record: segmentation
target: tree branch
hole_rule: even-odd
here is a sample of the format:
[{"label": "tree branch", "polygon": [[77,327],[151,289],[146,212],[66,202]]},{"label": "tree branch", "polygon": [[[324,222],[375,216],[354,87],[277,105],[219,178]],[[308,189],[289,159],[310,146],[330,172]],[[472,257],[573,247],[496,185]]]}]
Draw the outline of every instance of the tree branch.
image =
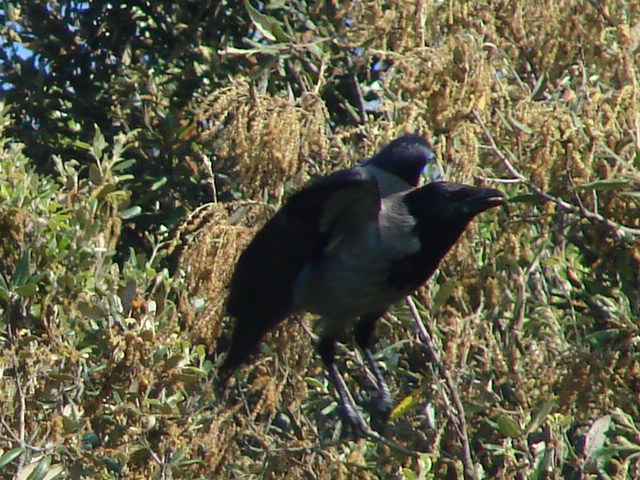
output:
[{"label": "tree branch", "polygon": [[455,384],[444,364],[441,360],[438,350],[431,340],[431,336],[423,322],[421,317],[411,296],[405,298],[411,314],[417,327],[419,336],[432,358],[438,369],[439,374],[445,381],[452,402],[455,407],[456,415],[452,417],[457,428],[459,437],[462,445],[462,460],[464,467],[464,475],[467,480],[478,480],[478,478],[472,458],[468,435],[465,412]]},{"label": "tree branch", "polygon": [[625,226],[608,219],[601,215],[591,211],[582,206],[577,206],[558,197],[551,195],[543,190],[534,183],[529,180],[514,167],[512,161],[516,160],[513,154],[507,150],[506,154],[500,149],[477,111],[475,109],[472,114],[480,126],[486,139],[489,143],[488,147],[499,159],[510,174],[517,180],[525,185],[532,191],[543,198],[556,204],[559,209],[568,213],[576,214],[593,222],[602,224],[612,230],[618,238],[622,238],[626,236],[635,236],[640,235],[640,229]]}]

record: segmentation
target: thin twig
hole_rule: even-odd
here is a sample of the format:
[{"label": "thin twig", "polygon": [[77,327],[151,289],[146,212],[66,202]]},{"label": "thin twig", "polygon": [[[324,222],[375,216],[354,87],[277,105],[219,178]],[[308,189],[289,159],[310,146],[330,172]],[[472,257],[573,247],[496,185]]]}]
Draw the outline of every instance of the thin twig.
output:
[{"label": "thin twig", "polygon": [[487,141],[489,142],[489,148],[500,160],[511,175],[517,180],[524,184],[532,191],[538,195],[555,204],[564,212],[576,214],[591,221],[603,224],[612,230],[619,238],[629,235],[635,236],[640,235],[640,229],[624,226],[606,218],[599,214],[586,209],[582,206],[577,206],[565,201],[558,197],[551,195],[543,190],[519,172],[513,165],[512,161],[516,160],[514,156],[510,151],[506,150],[507,154],[500,149],[477,111],[474,110],[473,114],[481,128]]},{"label": "thin twig", "polygon": [[419,458],[421,453],[407,448],[394,441],[383,436],[373,430],[369,428],[364,433],[365,437],[372,441],[376,443],[383,444],[396,451],[407,456],[415,458]]},{"label": "thin twig", "polygon": [[464,467],[464,474],[466,479],[471,480],[478,480],[471,453],[468,435],[465,412],[456,387],[437,350],[412,298],[409,296],[406,301],[417,328],[420,337],[437,367],[440,375],[444,380],[457,414],[454,418],[462,446],[462,460]]},{"label": "thin twig", "polygon": [[[17,439],[20,447],[25,448],[27,447],[25,438],[26,434],[26,411],[27,409],[24,389],[20,377],[20,370],[17,357],[14,351],[13,356],[13,368],[16,373],[15,376],[16,392],[19,401],[18,410],[18,430]],[[24,467],[26,460],[25,455],[20,455],[18,462],[16,473],[16,478],[18,478]]]},{"label": "thin twig", "polygon": [[523,182],[519,179],[507,179],[488,177],[478,176],[473,177],[477,180],[481,180],[481,181],[494,183],[511,184],[518,184]]}]

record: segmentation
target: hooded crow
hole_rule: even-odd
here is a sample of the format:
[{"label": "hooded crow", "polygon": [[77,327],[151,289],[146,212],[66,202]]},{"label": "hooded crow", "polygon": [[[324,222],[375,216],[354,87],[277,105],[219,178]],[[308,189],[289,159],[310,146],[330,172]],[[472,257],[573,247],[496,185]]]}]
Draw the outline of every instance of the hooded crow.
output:
[{"label": "hooded crow", "polygon": [[481,212],[503,203],[503,194],[497,190],[438,181],[417,188],[421,172],[434,157],[430,145],[420,136],[404,136],[392,142],[368,161],[355,168],[335,172],[312,183],[291,196],[285,204],[257,234],[240,257],[231,281],[226,311],[236,319],[229,351],[218,373],[218,384],[224,385],[232,373],[256,348],[263,336],[277,324],[294,313],[310,312],[322,317],[324,324],[318,346],[318,351],[336,390],[343,417],[360,432],[367,432],[368,428],[334,362],[336,341],[353,325],[355,339],[376,379],[380,410],[386,420],[392,408],[391,395],[369,348],[377,320],[393,305],[414,291],[432,275],[442,258],[455,243],[470,221]]}]

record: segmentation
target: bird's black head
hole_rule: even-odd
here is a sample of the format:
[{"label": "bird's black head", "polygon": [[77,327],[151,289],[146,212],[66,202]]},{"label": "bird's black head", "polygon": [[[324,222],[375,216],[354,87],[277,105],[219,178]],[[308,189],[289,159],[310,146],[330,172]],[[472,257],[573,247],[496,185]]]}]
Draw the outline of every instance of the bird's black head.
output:
[{"label": "bird's black head", "polygon": [[371,165],[383,170],[400,178],[408,184],[412,186],[417,186],[419,182],[420,176],[428,163],[434,162],[435,155],[429,142],[424,138],[418,135],[405,135],[394,140],[386,146],[378,153],[365,163],[365,165]]},{"label": "bird's black head", "polygon": [[407,205],[411,213],[416,219],[432,222],[442,222],[452,224],[466,224],[481,212],[505,203],[504,196],[501,192],[495,189],[448,182],[434,182],[420,188],[416,188],[407,194],[404,201]]},{"label": "bird's black head", "polygon": [[482,212],[505,203],[504,195],[499,191],[491,188],[479,187],[447,182],[434,182],[413,190],[405,195],[404,201],[410,213],[416,220],[415,230],[419,237],[424,248],[441,251],[442,255],[454,244],[472,219]]},{"label": "bird's black head", "polygon": [[390,198],[389,202],[393,202],[399,197],[414,221],[412,232],[419,242],[419,248],[411,253],[393,263],[389,271],[388,284],[401,291],[410,292],[426,281],[431,276],[446,253],[451,249],[472,219],[481,212],[504,203],[504,195],[497,190],[446,182],[434,182],[422,187],[413,189]]}]

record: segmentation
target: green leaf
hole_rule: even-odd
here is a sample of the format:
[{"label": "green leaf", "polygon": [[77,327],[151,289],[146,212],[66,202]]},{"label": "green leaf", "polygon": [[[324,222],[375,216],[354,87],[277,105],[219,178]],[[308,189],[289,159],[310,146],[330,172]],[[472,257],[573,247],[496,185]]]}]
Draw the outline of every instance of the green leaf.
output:
[{"label": "green leaf", "polygon": [[413,471],[408,468],[403,468],[402,470],[404,478],[407,480],[417,480],[417,476]]},{"label": "green leaf", "polygon": [[92,432],[88,432],[82,436],[81,441],[83,450],[87,450],[92,449],[100,445],[101,443],[100,439],[96,433]]},{"label": "green leaf", "polygon": [[597,419],[592,425],[587,434],[585,441],[584,452],[586,457],[590,457],[595,456],[597,450],[601,449],[603,446],[606,438],[606,434],[611,427],[612,419],[610,415],[606,415]]},{"label": "green leaf", "polygon": [[76,432],[84,426],[84,422],[69,417],[63,416],[62,421],[62,425],[65,433],[71,433]]},{"label": "green leaf", "polygon": [[51,456],[45,456],[33,470],[26,480],[42,480],[45,476],[50,468],[51,460]]},{"label": "green leaf", "polygon": [[[90,150],[91,146],[92,145],[86,142],[77,140],[77,141],[72,142],[72,145],[78,148],[86,150]],[[60,157],[56,158],[59,159],[59,158]]]},{"label": "green leaf", "polygon": [[92,154],[96,160],[100,160],[102,158],[102,154],[108,146],[107,142],[99,127],[96,124],[96,132],[94,136],[93,143],[90,150]]},{"label": "green leaf", "polygon": [[62,475],[65,473],[65,468],[60,464],[56,464],[52,466],[51,466],[48,471],[46,476],[42,479],[45,480],[52,480],[66,478],[68,477]]},{"label": "green leaf", "polygon": [[321,44],[319,43],[313,43],[306,46],[307,51],[312,55],[318,59],[322,59],[324,56],[324,51]]},{"label": "green leaf", "polygon": [[324,384],[315,378],[311,377],[305,377],[305,383],[310,387],[313,389],[324,390],[325,388]]},{"label": "green leaf", "polygon": [[199,382],[204,376],[192,375],[194,374],[180,372],[172,373],[172,378],[178,380],[186,385],[193,385]]},{"label": "green leaf", "polygon": [[249,14],[251,21],[265,38],[270,41],[287,42],[291,40],[289,36],[284,32],[279,22],[275,19],[262,13],[253,7],[248,0],[244,0],[245,6]]},{"label": "green leaf", "polygon": [[116,473],[118,476],[122,473],[122,469],[120,465],[117,460],[113,460],[105,456],[102,460],[105,465],[109,471]]},{"label": "green leaf", "polygon": [[131,180],[135,178],[135,176],[130,174],[123,174],[115,177],[117,183],[120,183]]},{"label": "green leaf", "polygon": [[605,348],[605,346],[612,343],[621,336],[621,331],[617,328],[611,328],[589,334],[586,338],[590,345],[596,348],[603,349]]},{"label": "green leaf", "polygon": [[601,190],[605,191],[628,187],[630,183],[630,180],[616,179],[601,179],[591,182],[587,183],[574,187],[575,190],[584,190],[588,189]]},{"label": "green leaf", "polygon": [[419,480],[423,480],[426,479],[427,475],[431,470],[433,466],[433,461],[430,454],[424,453],[418,458],[418,463],[420,470]]},{"label": "green leaf", "polygon": [[272,27],[272,29],[277,41],[281,43],[290,42],[291,40],[290,36],[283,30],[279,23],[275,23]]},{"label": "green leaf", "polygon": [[497,422],[498,430],[505,435],[511,438],[516,438],[520,437],[522,433],[520,428],[516,420],[506,414],[502,414],[497,418]]},{"label": "green leaf", "polygon": [[203,378],[207,377],[207,372],[197,367],[191,366],[186,366],[181,369],[181,372],[188,375],[194,376],[198,376]]},{"label": "green leaf", "polygon": [[19,296],[23,298],[27,298],[32,296],[37,292],[37,288],[36,284],[30,283],[32,284],[27,284],[16,288],[15,291]]},{"label": "green leaf", "polygon": [[533,132],[533,131],[530,127],[515,119],[513,116],[509,115],[509,120],[512,124],[514,126],[518,129],[528,134],[534,133]]},{"label": "green leaf", "polygon": [[135,205],[120,212],[120,216],[123,220],[127,220],[135,217],[141,214],[142,213],[142,209],[139,205]]},{"label": "green leaf", "polygon": [[13,449],[6,452],[0,457],[0,468],[1,468],[10,463],[21,454],[26,450],[22,447],[17,448]]},{"label": "green leaf", "polygon": [[136,163],[136,159],[126,159],[128,160],[124,160],[120,161],[114,165],[111,169],[111,171],[116,172],[122,171],[127,169],[132,166]]},{"label": "green leaf", "polygon": [[421,454],[417,461],[417,473],[409,468],[403,468],[402,471],[405,480],[425,480],[430,472],[433,465],[433,461],[430,454]]},{"label": "green leaf", "polygon": [[180,354],[178,354],[166,359],[164,366],[164,370],[167,371],[172,369],[178,366],[184,359],[184,357]]},{"label": "green leaf", "polygon": [[528,428],[527,429],[527,433],[535,431],[545,421],[547,417],[553,410],[556,404],[556,397],[552,397],[554,398],[549,399],[539,408],[537,408]]},{"label": "green leaf", "polygon": [[640,192],[634,191],[630,191],[628,192],[620,192],[620,196],[621,195],[629,197],[636,199],[640,199]]},{"label": "green leaf", "polygon": [[31,249],[27,248],[22,255],[18,261],[12,278],[10,283],[12,288],[19,287],[25,285],[29,276],[29,273],[31,261]]},{"label": "green leaf", "polygon": [[547,82],[547,77],[546,73],[542,73],[544,74],[540,75],[533,88],[531,94],[531,99],[535,99],[543,90],[544,89]]},{"label": "green leaf", "polygon": [[153,191],[155,191],[159,189],[165,185],[168,181],[168,177],[166,176],[162,176],[152,184],[151,189]]},{"label": "green leaf", "polygon": [[101,184],[103,180],[103,176],[101,171],[99,167],[95,164],[91,164],[89,168],[89,177],[91,181],[94,185],[99,185]]},{"label": "green leaf", "polygon": [[184,452],[180,449],[173,453],[169,461],[172,464],[178,463],[185,457]]},{"label": "green leaf", "polygon": [[505,126],[509,131],[513,131],[513,124],[507,120],[501,110],[496,110],[496,113],[498,116],[504,127]]},{"label": "green leaf", "polygon": [[458,282],[457,280],[451,279],[441,284],[438,290],[434,296],[431,307],[431,312],[434,313],[439,310],[440,307],[445,304],[452,294]]},{"label": "green leaf", "polygon": [[78,308],[82,314],[86,316],[95,320],[100,320],[106,317],[106,312],[100,307],[94,304],[89,304],[82,301],[78,303]]}]

